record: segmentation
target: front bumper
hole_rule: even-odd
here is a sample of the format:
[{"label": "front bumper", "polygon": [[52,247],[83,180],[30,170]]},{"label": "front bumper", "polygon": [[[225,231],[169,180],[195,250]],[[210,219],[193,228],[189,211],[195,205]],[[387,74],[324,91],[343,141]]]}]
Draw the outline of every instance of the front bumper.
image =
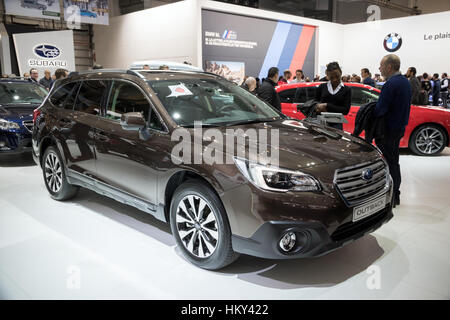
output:
[{"label": "front bumper", "polygon": [[18,154],[27,152],[31,152],[32,148],[32,138],[30,133],[18,132],[0,131],[0,154]]},{"label": "front bumper", "polygon": [[[246,238],[235,235],[232,236],[232,242],[233,250],[237,252],[263,258],[272,259],[286,259],[316,257],[324,255],[360,238],[369,233],[373,232],[387,222],[393,217],[392,206],[392,193],[390,189],[389,196],[389,203],[380,211],[359,221],[355,222],[349,221],[342,224],[330,233],[326,226],[320,222],[300,222],[270,221],[263,224],[250,238]],[[283,252],[279,246],[279,243],[282,237],[286,232],[293,232],[297,234],[297,239],[301,239],[301,246],[295,248],[289,252]]]}]

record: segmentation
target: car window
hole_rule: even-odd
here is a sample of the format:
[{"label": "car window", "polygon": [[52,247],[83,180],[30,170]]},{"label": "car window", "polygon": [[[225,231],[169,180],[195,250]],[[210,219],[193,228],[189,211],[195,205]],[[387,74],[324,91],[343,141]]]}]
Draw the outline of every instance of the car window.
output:
[{"label": "car window", "polygon": [[316,87],[300,87],[296,89],[296,90],[294,98],[294,103],[304,103],[307,101],[315,98]]},{"label": "car window", "polygon": [[82,81],[74,107],[74,110],[90,114],[96,115],[100,115],[102,102],[102,98],[104,94],[107,87],[107,82],[102,80],[86,80]]},{"label": "car window", "polygon": [[74,82],[74,87],[70,93],[71,94],[68,94],[67,98],[64,104],[64,109],[74,110],[73,109],[73,105],[74,107],[75,102],[80,86],[81,82],[79,80],[78,82]]},{"label": "car window", "polygon": [[284,90],[278,93],[281,103],[293,103],[294,101],[295,93],[297,89],[295,88],[291,89]]},{"label": "car window", "polygon": [[148,120],[150,107],[149,103],[142,92],[134,85],[128,82],[122,81],[113,81],[112,87],[107,108],[106,109],[106,118],[118,121],[120,121],[122,114],[130,112],[138,112],[142,113],[145,119]]},{"label": "car window", "polygon": [[351,86],[351,105],[356,106],[360,106],[367,103],[377,101],[379,96],[378,92],[364,88],[356,87]]},{"label": "car window", "polygon": [[165,129],[163,125],[158,117],[156,113],[153,109],[151,109],[149,127],[153,129],[161,131],[165,131]]},{"label": "car window", "polygon": [[[62,109],[67,98],[78,83],[76,82],[71,82],[60,87],[54,91],[49,99],[51,103],[55,106]],[[72,109],[73,107],[73,103],[69,106],[68,104],[68,109]]]},{"label": "car window", "polygon": [[182,78],[180,76],[174,79],[149,81],[149,84],[169,114],[176,123],[181,126],[193,126],[196,121],[212,125],[232,125],[232,123],[255,121],[267,121],[282,117],[281,115],[270,106],[244,89],[228,81],[218,78],[212,78],[208,76],[198,78],[190,77]]},{"label": "car window", "polygon": [[40,86],[30,82],[15,82],[0,82],[0,104],[6,105],[9,104],[40,104],[44,100],[48,93],[44,88]]}]

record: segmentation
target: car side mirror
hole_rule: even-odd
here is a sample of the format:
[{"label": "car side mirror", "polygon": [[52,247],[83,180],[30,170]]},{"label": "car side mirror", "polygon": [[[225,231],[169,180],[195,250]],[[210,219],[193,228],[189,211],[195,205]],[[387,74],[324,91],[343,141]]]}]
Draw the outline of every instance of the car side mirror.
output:
[{"label": "car side mirror", "polygon": [[146,122],[142,114],[138,112],[131,112],[123,114],[122,114],[120,122],[121,125],[124,130],[133,131],[139,131],[145,128],[146,126]]}]

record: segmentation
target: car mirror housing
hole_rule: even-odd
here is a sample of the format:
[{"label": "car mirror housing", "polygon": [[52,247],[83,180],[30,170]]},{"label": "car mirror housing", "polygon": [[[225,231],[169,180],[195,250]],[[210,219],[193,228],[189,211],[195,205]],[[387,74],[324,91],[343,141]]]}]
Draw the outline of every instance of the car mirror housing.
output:
[{"label": "car mirror housing", "polygon": [[139,131],[145,128],[146,127],[146,123],[144,118],[142,114],[138,112],[130,112],[122,115],[121,118],[120,123],[122,127],[124,130],[133,131]]}]

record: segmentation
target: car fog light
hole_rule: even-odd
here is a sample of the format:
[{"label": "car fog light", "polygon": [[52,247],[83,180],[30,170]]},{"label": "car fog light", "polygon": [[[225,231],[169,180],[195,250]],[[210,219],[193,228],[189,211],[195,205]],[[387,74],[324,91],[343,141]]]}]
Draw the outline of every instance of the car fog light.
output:
[{"label": "car fog light", "polygon": [[4,141],[0,141],[0,147],[4,147],[6,145]]},{"label": "car fog light", "polygon": [[291,232],[287,232],[282,238],[280,241],[279,245],[281,249],[285,252],[288,252],[293,249],[296,243],[296,237],[295,233]]}]

